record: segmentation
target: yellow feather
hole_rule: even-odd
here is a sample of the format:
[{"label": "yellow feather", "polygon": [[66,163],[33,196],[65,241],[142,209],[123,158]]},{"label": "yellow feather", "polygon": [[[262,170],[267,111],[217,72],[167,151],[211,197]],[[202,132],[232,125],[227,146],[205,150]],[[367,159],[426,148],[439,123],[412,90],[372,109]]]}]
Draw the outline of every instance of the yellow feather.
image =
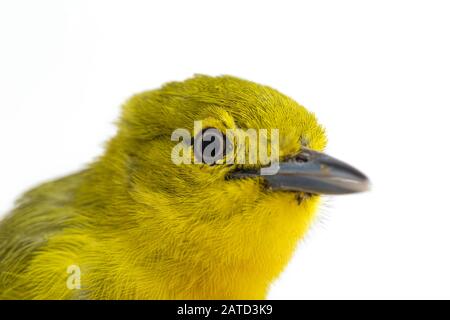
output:
[{"label": "yellow feather", "polygon": [[[192,133],[194,121],[202,120],[205,127],[213,126],[221,130],[233,128],[280,129],[280,155],[285,156],[299,151],[303,145],[320,151],[327,145],[324,130],[317,122],[314,115],[291,99],[271,88],[229,76],[213,77],[199,75],[182,82],[171,82],[160,89],[141,93],[131,98],[124,106],[117,135],[109,142],[104,155],[82,172],[42,185],[27,193],[19,200],[15,209],[0,224],[0,298],[17,299],[264,299],[270,285],[287,264],[298,242],[308,230],[319,203],[319,196],[307,196],[297,193],[266,190],[259,179],[228,180],[224,178],[232,167],[224,165],[175,165],[171,160],[171,151],[176,142],[170,140],[171,133],[178,128],[185,128]],[[67,288],[67,268],[72,265],[80,267],[80,289]]]}]

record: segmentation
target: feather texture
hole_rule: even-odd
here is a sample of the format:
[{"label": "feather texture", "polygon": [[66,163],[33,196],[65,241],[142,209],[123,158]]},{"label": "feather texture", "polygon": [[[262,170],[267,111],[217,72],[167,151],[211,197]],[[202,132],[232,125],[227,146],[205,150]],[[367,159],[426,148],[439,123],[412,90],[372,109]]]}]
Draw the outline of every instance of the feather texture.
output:
[{"label": "feather texture", "polygon": [[[273,192],[266,190],[259,179],[226,180],[226,174],[234,167],[223,165],[174,165],[171,160],[171,151],[176,142],[170,140],[171,133],[177,128],[185,128],[192,132],[194,120],[202,120],[204,127],[214,126],[220,130],[231,128],[277,128],[280,132],[280,155],[285,156],[299,151],[303,144],[313,149],[322,150],[326,143],[324,130],[317,122],[314,115],[291,99],[269,87],[229,76],[213,77],[198,75],[183,82],[168,83],[160,89],[138,94],[125,103],[117,134],[108,144],[104,154],[83,171],[40,186],[22,196],[15,209],[0,222],[0,298],[8,299],[264,299],[270,285],[287,264],[298,242],[306,232],[315,214],[319,201],[319,196],[302,197],[293,192]],[[81,274],[79,289],[67,288],[67,268],[72,265],[79,266]]]}]

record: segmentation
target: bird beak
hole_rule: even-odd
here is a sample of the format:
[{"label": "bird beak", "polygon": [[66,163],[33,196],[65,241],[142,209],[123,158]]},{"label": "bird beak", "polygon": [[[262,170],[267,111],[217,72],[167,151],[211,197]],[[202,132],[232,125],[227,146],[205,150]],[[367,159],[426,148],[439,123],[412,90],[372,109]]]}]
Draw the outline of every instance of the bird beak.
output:
[{"label": "bird beak", "polygon": [[339,160],[320,152],[304,148],[300,153],[290,157],[279,163],[279,169],[275,174],[269,175],[261,175],[261,172],[240,170],[231,174],[232,178],[260,177],[265,180],[267,187],[271,190],[294,191],[315,194],[329,194],[334,195],[355,193],[369,190],[370,183],[368,177],[355,168]]}]

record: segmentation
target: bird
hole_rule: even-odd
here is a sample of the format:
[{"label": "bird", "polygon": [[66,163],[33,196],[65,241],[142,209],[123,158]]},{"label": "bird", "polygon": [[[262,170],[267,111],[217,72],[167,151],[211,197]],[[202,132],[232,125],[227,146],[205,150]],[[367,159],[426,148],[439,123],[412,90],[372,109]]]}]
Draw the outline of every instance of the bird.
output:
[{"label": "bird", "polygon": [[[369,178],[357,169],[324,153],[327,142],[325,130],[314,114],[289,97],[270,87],[229,75],[213,76],[197,74],[185,80],[165,83],[161,87],[134,95],[123,104],[115,135],[106,143],[104,153],[78,172],[42,184],[27,192],[17,200],[14,207],[0,222],[0,299],[73,299],[77,300],[160,299],[266,299],[272,282],[281,274],[315,219],[324,195],[341,195],[369,190]],[[227,131],[243,132],[249,130],[277,132],[276,147],[275,172],[262,174],[268,164],[260,160],[237,163],[225,161],[240,150],[227,135]],[[189,133],[190,139],[174,140],[173,135],[177,128]],[[173,160],[174,150],[186,154],[187,163],[177,163]],[[212,145],[217,146],[212,153],[212,161],[202,158],[202,152]],[[245,139],[243,149],[248,150],[249,141]],[[273,140],[266,134],[266,142]]]}]

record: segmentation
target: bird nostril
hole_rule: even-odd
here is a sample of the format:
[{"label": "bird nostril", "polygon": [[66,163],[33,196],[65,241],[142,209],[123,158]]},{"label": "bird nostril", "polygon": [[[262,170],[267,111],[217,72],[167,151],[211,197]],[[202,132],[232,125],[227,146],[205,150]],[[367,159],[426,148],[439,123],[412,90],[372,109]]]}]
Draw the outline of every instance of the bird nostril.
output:
[{"label": "bird nostril", "polygon": [[286,161],[289,162],[304,163],[309,161],[309,158],[304,154],[300,153],[293,156],[287,158]]},{"label": "bird nostril", "polygon": [[298,154],[295,158],[296,161],[299,162],[307,162],[309,160],[307,156],[304,154]]}]

